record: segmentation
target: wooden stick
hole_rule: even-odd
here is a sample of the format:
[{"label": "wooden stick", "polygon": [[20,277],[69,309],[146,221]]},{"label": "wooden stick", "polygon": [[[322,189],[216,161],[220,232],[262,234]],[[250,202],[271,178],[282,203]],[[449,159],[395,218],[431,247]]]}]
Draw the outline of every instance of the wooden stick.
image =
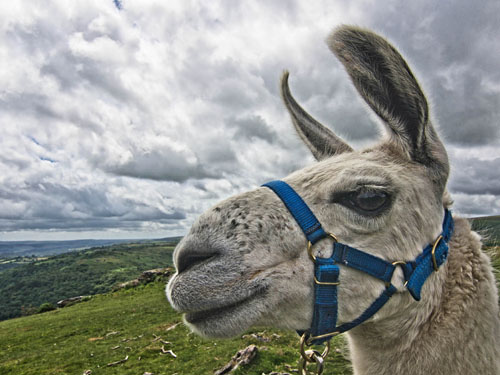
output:
[{"label": "wooden stick", "polygon": [[127,355],[123,360],[115,361],[117,362],[108,363],[107,365],[108,367],[113,366],[115,366],[125,362],[128,360],[129,356]]}]

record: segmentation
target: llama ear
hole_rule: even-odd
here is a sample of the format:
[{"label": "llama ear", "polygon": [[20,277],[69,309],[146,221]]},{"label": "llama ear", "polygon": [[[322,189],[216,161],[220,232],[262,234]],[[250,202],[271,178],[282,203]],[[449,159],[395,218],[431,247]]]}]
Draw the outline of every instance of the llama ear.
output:
[{"label": "llama ear", "polygon": [[421,89],[409,67],[398,51],[383,38],[369,31],[351,26],[341,26],[330,35],[327,41],[330,49],[344,65],[356,88],[363,98],[388,127],[392,142],[399,144],[412,160],[430,167],[436,175],[435,179],[444,187],[448,174],[449,168],[447,154],[429,119],[428,103]]},{"label": "llama ear", "polygon": [[317,160],[321,160],[340,153],[353,151],[351,147],[332,132],[309,115],[296,101],[291,94],[288,84],[289,73],[285,71],[282,76],[281,81],[281,95],[285,105],[288,110],[295,128],[297,132],[303,141],[308,147]]}]

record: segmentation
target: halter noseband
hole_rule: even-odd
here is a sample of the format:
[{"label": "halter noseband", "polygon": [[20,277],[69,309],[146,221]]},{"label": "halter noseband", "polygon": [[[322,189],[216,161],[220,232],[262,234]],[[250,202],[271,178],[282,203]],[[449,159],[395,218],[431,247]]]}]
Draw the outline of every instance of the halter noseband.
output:
[{"label": "halter noseband", "polygon": [[[405,286],[416,301],[421,299],[421,290],[427,278],[445,262],[448,254],[448,243],[453,231],[453,219],[450,211],[446,210],[441,234],[434,243],[426,246],[418,257],[412,261],[400,261],[390,262],[338,242],[335,235],[325,232],[318,220],[300,196],[285,181],[275,180],[262,185],[271,189],[283,202],[303,231],[308,241],[308,252],[314,263],[314,305],[313,320],[310,329],[304,332],[298,331],[308,345],[322,343],[359,325],[371,317],[384,306],[397,290],[391,282],[395,270],[398,266],[402,268],[405,281]],[[338,303],[337,290],[339,283],[339,265],[347,266],[363,272],[384,282],[386,287],[376,300],[357,318],[350,322],[337,326]],[[332,255],[328,258],[315,257],[312,252],[313,245],[320,240],[330,235],[334,241]]]}]

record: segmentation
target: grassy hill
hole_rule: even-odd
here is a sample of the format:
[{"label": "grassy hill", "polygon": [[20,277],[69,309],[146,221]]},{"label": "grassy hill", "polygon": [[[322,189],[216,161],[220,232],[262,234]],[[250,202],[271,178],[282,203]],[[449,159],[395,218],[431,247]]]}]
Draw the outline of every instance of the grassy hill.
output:
[{"label": "grassy hill", "polygon": [[487,246],[500,246],[500,216],[490,216],[488,217],[484,217],[476,218],[472,219],[472,226],[474,230],[478,232],[482,235],[484,244]]},{"label": "grassy hill", "polygon": [[48,258],[34,258],[29,262],[0,272],[0,321],[33,312],[42,304],[47,303],[54,304],[59,300],[81,295],[90,295],[108,292],[117,283],[122,282],[136,278],[145,270],[171,265],[174,244],[167,242],[124,244],[67,253]]},{"label": "grassy hill", "polygon": [[[238,368],[233,374],[261,375],[275,371],[292,373],[291,369],[297,369],[297,335],[292,332],[259,329],[248,332],[245,337],[228,340],[206,340],[190,333],[181,322],[181,316],[171,309],[165,297],[164,290],[165,282],[155,282],[143,286],[94,297],[89,301],[46,313],[0,322],[0,374],[25,375],[84,374],[101,375],[142,375],[148,372],[157,375],[177,375],[209,374],[225,365],[237,351],[251,344],[257,345],[259,349],[257,356],[249,365]],[[345,345],[340,337],[332,345],[332,352],[327,360],[325,375],[352,374],[349,364],[344,357]],[[112,367],[107,364],[123,360],[128,356],[127,361]],[[169,354],[162,354],[162,346],[165,351],[172,350],[176,358]]]}]

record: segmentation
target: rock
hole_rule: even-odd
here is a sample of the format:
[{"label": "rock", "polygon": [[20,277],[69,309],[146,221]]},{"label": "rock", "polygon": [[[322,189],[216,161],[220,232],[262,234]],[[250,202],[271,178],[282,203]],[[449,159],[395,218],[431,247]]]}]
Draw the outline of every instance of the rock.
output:
[{"label": "rock", "polygon": [[155,280],[157,276],[163,277],[167,277],[170,276],[171,272],[171,268],[157,268],[159,269],[155,269],[144,271],[138,279],[141,283],[147,283],[151,282]]},{"label": "rock", "polygon": [[115,288],[114,286],[114,290],[117,290],[127,288],[132,288],[137,286],[141,284],[140,283],[138,279],[134,279],[123,283],[118,284]]},{"label": "rock", "polygon": [[73,297],[66,299],[61,300],[57,302],[57,307],[61,308],[81,302],[91,299],[91,296],[76,296],[78,297]]},{"label": "rock", "polygon": [[159,268],[145,271],[137,278],[117,285],[112,289],[117,290],[125,288],[132,288],[140,285],[149,283],[154,281],[158,277],[166,278],[170,276],[172,272],[172,268],[166,267],[168,268]]},{"label": "rock", "polygon": [[234,371],[241,365],[246,365],[250,363],[254,359],[257,354],[258,350],[257,346],[253,345],[249,345],[248,347],[237,352],[235,356],[233,356],[230,362],[220,369],[215,371],[213,375],[220,375],[227,374]]}]

